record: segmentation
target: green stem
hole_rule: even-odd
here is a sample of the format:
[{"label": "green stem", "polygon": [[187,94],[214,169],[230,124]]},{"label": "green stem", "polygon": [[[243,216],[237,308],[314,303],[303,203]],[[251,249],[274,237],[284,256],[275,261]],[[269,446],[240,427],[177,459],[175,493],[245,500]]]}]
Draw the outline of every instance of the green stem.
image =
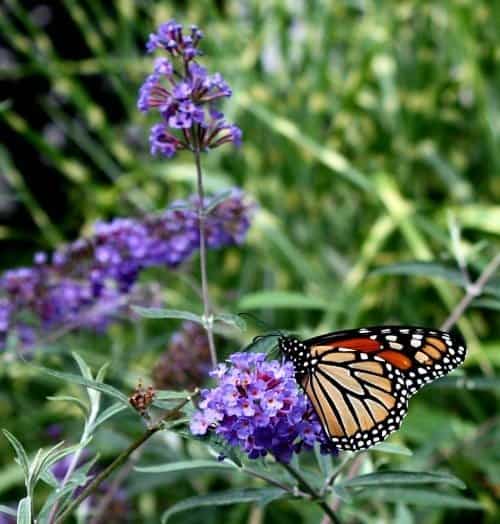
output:
[{"label": "green stem", "polygon": [[63,511],[54,524],[62,524],[84,500],[98,488],[101,483],[105,480],[118,468],[127,461],[131,454],[156,433],[164,428],[164,423],[176,418],[179,414],[180,409],[190,401],[192,397],[190,396],[181,402],[173,409],[166,413],[165,416],[152,427],[147,430],[144,434],[135,441],[124,451],[109,465],[88,484],[78,497],[76,497],[64,512]]},{"label": "green stem", "polygon": [[203,179],[201,166],[199,146],[197,144],[194,153],[196,167],[198,196],[199,200],[198,211],[200,242],[200,268],[202,284],[202,295],[204,310],[204,325],[207,335],[209,346],[212,367],[215,368],[217,364],[217,358],[213,332],[213,319],[211,303],[209,297],[207,273],[206,250],[205,221],[204,196]]},{"label": "green stem", "polygon": [[340,520],[335,514],[333,510],[323,498],[322,498],[320,493],[296,470],[290,465],[285,463],[281,463],[284,468],[296,479],[306,492],[310,494],[314,501],[322,508],[325,513],[329,518],[333,524],[341,524]]}]

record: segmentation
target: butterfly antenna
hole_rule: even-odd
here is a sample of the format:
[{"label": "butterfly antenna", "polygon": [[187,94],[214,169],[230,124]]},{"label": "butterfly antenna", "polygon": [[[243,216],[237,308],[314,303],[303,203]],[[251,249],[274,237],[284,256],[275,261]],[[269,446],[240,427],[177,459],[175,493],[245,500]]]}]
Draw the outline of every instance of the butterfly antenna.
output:
[{"label": "butterfly antenna", "polygon": [[255,315],[250,313],[242,312],[237,315],[243,318],[246,317],[253,320],[257,324],[259,324],[267,330],[270,330],[271,332],[265,335],[260,335],[254,338],[253,342],[254,342],[264,337],[280,335],[278,336],[285,336],[281,330],[275,328]]}]

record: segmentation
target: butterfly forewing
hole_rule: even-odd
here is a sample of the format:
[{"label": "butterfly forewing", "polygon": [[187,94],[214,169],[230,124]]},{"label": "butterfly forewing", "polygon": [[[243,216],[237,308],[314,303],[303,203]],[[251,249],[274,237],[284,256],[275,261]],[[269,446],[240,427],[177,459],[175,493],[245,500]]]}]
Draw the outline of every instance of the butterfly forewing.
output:
[{"label": "butterfly forewing", "polygon": [[423,328],[400,326],[383,326],[331,333],[301,342],[296,339],[284,339],[280,344],[285,356],[294,363],[297,378],[311,402],[326,433],[339,448],[351,450],[365,449],[383,440],[392,432],[399,428],[407,410],[408,398],[427,383],[446,374],[462,363],[465,357],[465,345],[461,337],[440,331]]}]

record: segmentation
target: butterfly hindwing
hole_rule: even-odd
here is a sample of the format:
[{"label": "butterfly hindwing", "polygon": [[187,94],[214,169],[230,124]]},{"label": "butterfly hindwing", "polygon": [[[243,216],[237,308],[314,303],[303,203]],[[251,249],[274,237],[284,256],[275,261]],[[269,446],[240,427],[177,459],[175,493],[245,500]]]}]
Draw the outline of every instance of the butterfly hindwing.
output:
[{"label": "butterfly hindwing", "polygon": [[408,398],[424,385],[446,374],[463,362],[465,355],[465,343],[460,337],[444,332],[417,327],[395,326],[383,326],[331,333],[303,341],[293,338],[283,338],[279,344],[285,356],[294,363],[297,378],[311,402],[326,433],[338,448],[352,450],[365,449],[385,439],[392,432],[398,429],[407,411]]}]

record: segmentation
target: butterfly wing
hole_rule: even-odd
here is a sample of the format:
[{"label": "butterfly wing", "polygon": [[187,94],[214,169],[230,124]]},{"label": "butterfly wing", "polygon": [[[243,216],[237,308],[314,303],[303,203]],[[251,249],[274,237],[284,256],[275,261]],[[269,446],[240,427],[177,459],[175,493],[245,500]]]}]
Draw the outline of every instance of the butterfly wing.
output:
[{"label": "butterfly wing", "polygon": [[462,338],[443,332],[424,328],[400,326],[389,327],[385,326],[331,333],[304,341],[311,364],[307,373],[300,374],[300,382],[318,415],[326,433],[340,449],[354,450],[365,449],[385,439],[391,433],[399,428],[407,411],[408,399],[424,385],[446,374],[462,363],[465,357],[465,345]]}]

